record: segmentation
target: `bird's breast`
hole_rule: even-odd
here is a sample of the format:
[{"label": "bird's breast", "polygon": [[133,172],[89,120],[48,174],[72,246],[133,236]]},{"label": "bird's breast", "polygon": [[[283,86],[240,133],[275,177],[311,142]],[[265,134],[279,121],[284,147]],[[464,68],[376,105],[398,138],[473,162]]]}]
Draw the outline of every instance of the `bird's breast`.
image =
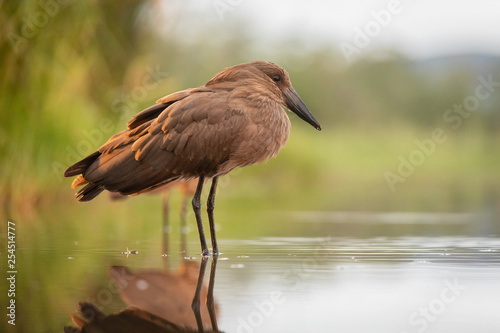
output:
[{"label": "bird's breast", "polygon": [[291,123],[284,109],[278,104],[276,104],[256,110],[252,110],[255,112],[249,112],[249,119],[248,124],[239,137],[238,143],[235,148],[228,162],[225,166],[232,170],[235,167],[247,166],[265,161],[272,157],[275,157],[288,140]]}]

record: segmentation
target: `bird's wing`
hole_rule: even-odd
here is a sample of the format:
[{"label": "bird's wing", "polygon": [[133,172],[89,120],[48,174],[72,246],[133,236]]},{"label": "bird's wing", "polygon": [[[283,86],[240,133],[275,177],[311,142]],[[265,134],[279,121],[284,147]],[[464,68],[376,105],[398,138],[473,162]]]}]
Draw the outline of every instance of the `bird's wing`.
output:
[{"label": "bird's wing", "polygon": [[133,129],[159,116],[162,111],[170,105],[183,99],[197,92],[207,91],[208,89],[204,87],[200,87],[196,88],[192,88],[173,93],[166,96],[156,101],[156,104],[140,112],[134,116],[132,120],[127,123],[128,129]]},{"label": "bird's wing", "polygon": [[237,138],[245,129],[249,121],[248,114],[243,110],[229,105],[227,91],[213,91],[205,89],[199,91],[192,91],[186,96],[169,104],[156,118],[149,119],[145,116],[131,128],[115,135],[99,149],[100,155],[83,175],[86,181],[100,185],[109,190],[130,194],[159,186],[174,179],[196,177],[200,175],[213,176],[219,172],[218,167],[229,159]]}]

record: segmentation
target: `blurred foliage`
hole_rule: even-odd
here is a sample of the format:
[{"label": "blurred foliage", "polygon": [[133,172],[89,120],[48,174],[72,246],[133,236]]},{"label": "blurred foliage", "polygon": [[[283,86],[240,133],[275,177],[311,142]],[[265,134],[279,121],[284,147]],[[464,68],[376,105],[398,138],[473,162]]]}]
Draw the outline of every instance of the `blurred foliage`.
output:
[{"label": "blurred foliage", "polygon": [[[10,216],[12,209],[25,212],[57,200],[71,201],[70,181],[62,178],[62,173],[67,166],[95,150],[113,133],[122,129],[133,114],[150,105],[158,98],[174,91],[203,84],[222,68],[241,62],[263,59],[277,62],[289,71],[296,90],[323,125],[323,132],[317,133],[295,118],[293,132],[300,132],[301,142],[291,141],[278,160],[266,168],[258,168],[259,175],[273,174],[273,191],[287,188],[290,178],[311,192],[311,202],[316,209],[356,209],[356,205],[345,201],[345,205],[332,204],[327,194],[336,196],[336,189],[342,188],[356,196],[367,192],[361,189],[373,182],[373,191],[386,193],[381,204],[361,204],[358,209],[398,209],[398,197],[389,192],[383,176],[384,172],[398,169],[398,155],[407,155],[415,149],[414,140],[428,138],[436,127],[448,128],[449,140],[438,149],[444,152],[432,157],[401,188],[409,193],[400,209],[413,209],[412,201],[430,188],[416,188],[418,174],[427,170],[425,182],[444,182],[450,174],[445,163],[435,162],[464,155],[463,160],[474,159],[470,165],[452,163],[458,177],[478,177],[493,184],[498,184],[498,179],[490,173],[496,168],[500,122],[500,94],[496,94],[480,105],[480,109],[465,120],[460,130],[452,131],[443,119],[445,111],[474,93],[478,76],[492,73],[494,78],[500,78],[500,59],[490,59],[488,70],[483,73],[463,62],[448,67],[446,59],[439,63],[413,62],[393,52],[379,58],[365,57],[348,66],[337,50],[327,45],[301,50],[296,39],[285,40],[270,49],[257,44],[243,20],[217,21],[216,13],[204,15],[177,2],[133,1],[110,2],[90,1],[7,2],[3,1],[0,14],[4,29],[0,42],[0,83],[2,94],[0,101],[0,152],[7,161],[0,170],[0,200],[4,211]],[[255,194],[250,187],[244,189],[248,196]],[[323,178],[330,187],[320,188]],[[294,200],[285,194],[283,200]]]}]

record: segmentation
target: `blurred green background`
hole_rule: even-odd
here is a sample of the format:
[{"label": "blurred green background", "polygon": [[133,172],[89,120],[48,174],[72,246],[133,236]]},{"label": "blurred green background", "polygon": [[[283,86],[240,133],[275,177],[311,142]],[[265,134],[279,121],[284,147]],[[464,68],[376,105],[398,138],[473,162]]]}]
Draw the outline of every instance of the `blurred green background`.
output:
[{"label": "blurred green background", "polygon": [[[324,131],[318,132],[291,114],[293,127],[289,142],[278,157],[263,165],[241,169],[221,179],[216,212],[220,238],[250,238],[265,235],[285,235],[292,232],[281,223],[268,223],[263,214],[286,211],[430,212],[447,213],[493,212],[484,233],[497,236],[500,230],[498,217],[500,196],[500,90],[498,86],[466,118],[447,111],[474,95],[482,77],[500,81],[500,57],[482,54],[463,54],[415,60],[388,48],[379,54],[367,53],[348,64],[337,46],[325,43],[308,44],[292,36],[265,48],[251,32],[247,21],[238,19],[218,20],[214,7],[209,14],[175,2],[145,1],[47,1],[2,1],[0,15],[2,33],[0,43],[0,153],[3,162],[0,171],[0,230],[4,235],[7,219],[17,222],[20,270],[27,276],[34,276],[44,267],[43,281],[21,280],[20,293],[43,292],[42,285],[52,283],[50,272],[59,272],[68,253],[77,241],[90,249],[134,236],[159,239],[160,197],[142,196],[120,203],[110,203],[106,194],[89,203],[78,203],[70,186],[72,180],[61,177],[65,168],[94,151],[113,134],[124,129],[133,115],[169,93],[206,83],[217,71],[234,64],[258,60],[274,61],[288,70],[296,90],[322,125]],[[18,310],[31,314],[34,323],[48,319],[42,314],[33,315],[36,302]],[[75,299],[65,293],[52,307],[69,307]],[[428,143],[436,129],[441,129],[447,139],[438,143]],[[47,250],[39,257],[29,251],[34,248]],[[198,22],[198,29],[185,29],[190,22]],[[74,269],[69,278],[85,273]],[[177,195],[171,207],[181,201]],[[420,147],[427,142],[427,153]],[[39,306],[46,305],[42,296]]]},{"label": "blurred green background", "polygon": [[[323,132],[317,132],[291,114],[293,125],[290,141],[279,157],[266,165],[244,169],[231,181],[218,199],[235,207],[251,204],[264,209],[394,211],[472,211],[498,199],[499,165],[500,94],[495,91],[466,118],[445,120],[445,112],[475,92],[479,76],[500,78],[500,58],[486,55],[464,55],[413,61],[395,52],[384,50],[384,57],[363,56],[348,65],[338,47],[319,43],[314,47],[303,47],[293,38],[285,39],[272,49],[259,47],[244,21],[228,20],[204,19],[196,33],[184,34],[182,20],[190,22],[201,12],[168,2],[93,2],[73,1],[43,6],[35,1],[2,3],[3,32],[0,51],[1,109],[0,147],[4,162],[0,171],[0,199],[3,215],[14,217],[53,207],[54,202],[75,205],[69,179],[62,179],[62,173],[67,166],[97,149],[111,135],[125,128],[126,122],[137,112],[153,103],[158,98],[175,91],[204,84],[223,67],[259,59],[274,61],[288,70],[295,88],[323,126]],[[415,141],[430,139],[436,127],[444,130],[446,141],[437,144],[432,154],[423,158]],[[389,184],[387,172],[397,175],[402,159],[409,161],[413,152],[416,165],[411,174]],[[46,10],[48,14],[37,19],[40,10]]]}]

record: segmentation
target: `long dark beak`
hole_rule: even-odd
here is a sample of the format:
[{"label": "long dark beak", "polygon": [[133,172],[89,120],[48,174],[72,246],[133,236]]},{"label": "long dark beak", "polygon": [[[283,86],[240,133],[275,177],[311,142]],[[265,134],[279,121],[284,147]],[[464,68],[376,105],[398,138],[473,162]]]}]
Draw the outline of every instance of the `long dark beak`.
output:
[{"label": "long dark beak", "polygon": [[320,131],[321,130],[321,126],[318,122],[314,117],[300,97],[295,90],[291,86],[291,88],[284,90],[283,93],[285,100],[287,108],[299,116],[302,119]]}]

